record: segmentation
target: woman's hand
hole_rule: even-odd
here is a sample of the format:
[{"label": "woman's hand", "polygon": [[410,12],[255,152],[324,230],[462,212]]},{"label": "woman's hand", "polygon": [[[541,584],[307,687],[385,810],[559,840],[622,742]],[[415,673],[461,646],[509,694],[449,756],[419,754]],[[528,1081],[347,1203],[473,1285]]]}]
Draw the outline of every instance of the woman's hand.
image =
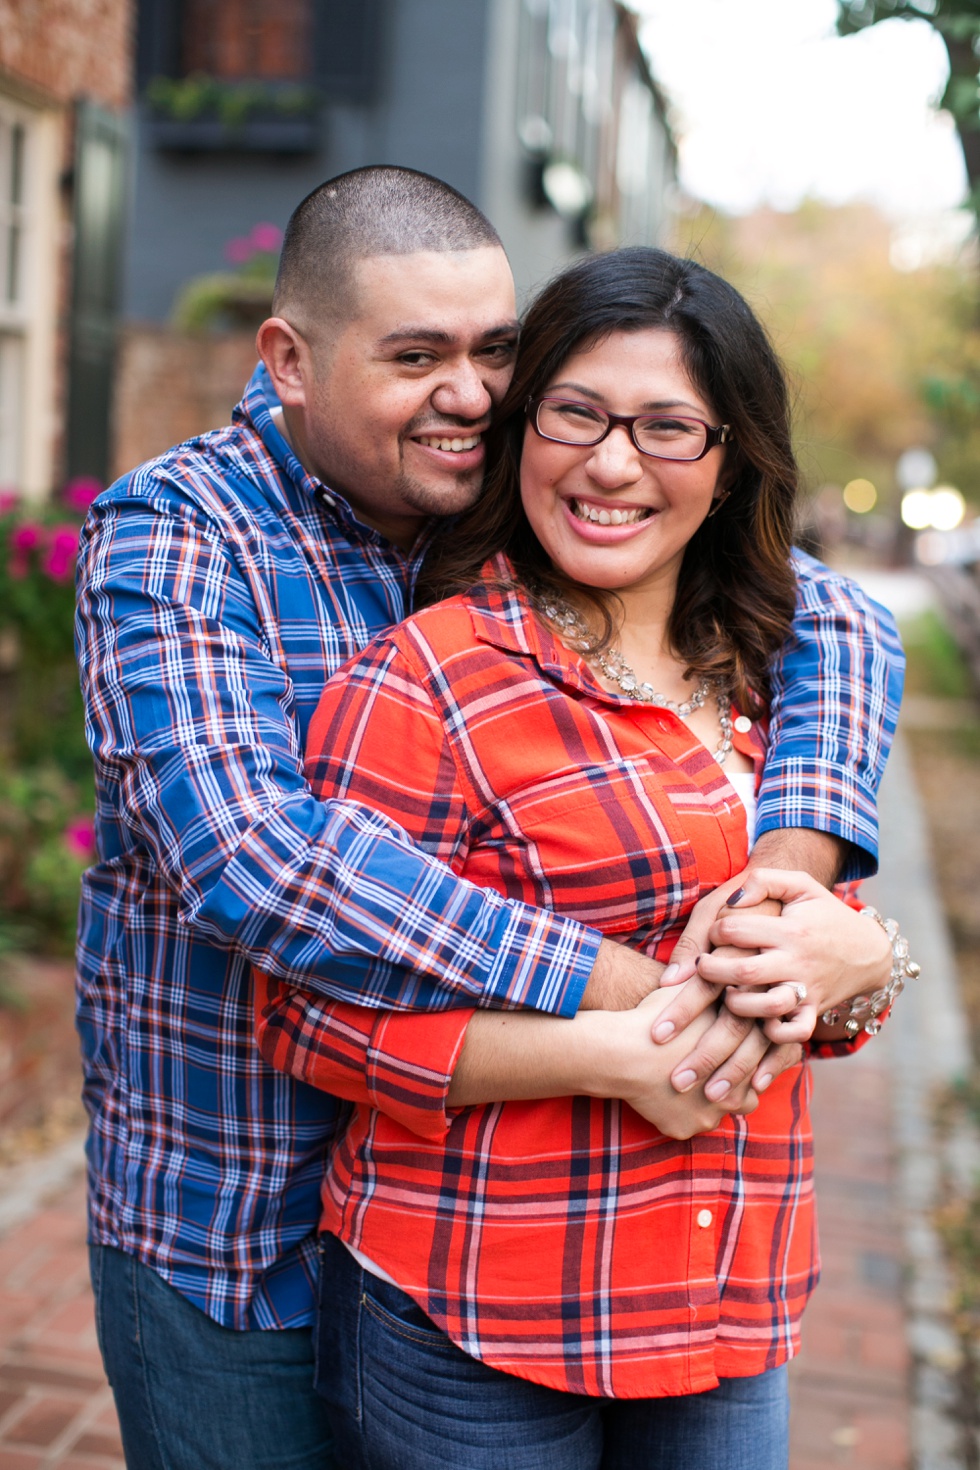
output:
[{"label": "woman's hand", "polygon": [[[735,908],[729,903],[709,931],[710,942],[724,949],[702,955],[697,966],[704,981],[726,988],[725,1007],[738,1016],[760,1020],[767,1035],[778,1043],[812,1036],[833,1039],[843,1032],[817,1024],[817,1016],[857,995],[882,988],[891,971],[891,945],[881,927],[838,899],[805,873],[753,868],[746,878]],[[783,907],[777,917],[759,911],[759,901],[777,899]]]},{"label": "woman's hand", "polygon": [[[730,1113],[751,1113],[759,1102],[750,1080],[769,1044],[755,1023],[730,1014],[719,1018],[715,1007],[701,1008],[690,1024],[665,1045],[652,1042],[652,1034],[660,1014],[674,1001],[677,992],[657,991],[629,1012],[591,1013],[590,1021],[604,1028],[609,1051],[596,1088],[599,1095],[620,1097],[667,1136],[682,1140],[713,1129]],[[682,1060],[704,1043],[706,1037],[715,1031],[720,1020],[731,1040],[729,1062],[734,1080],[711,1099],[702,1087],[691,1082],[682,1094],[675,1087],[670,1077]],[[690,984],[701,986],[697,978]]]}]

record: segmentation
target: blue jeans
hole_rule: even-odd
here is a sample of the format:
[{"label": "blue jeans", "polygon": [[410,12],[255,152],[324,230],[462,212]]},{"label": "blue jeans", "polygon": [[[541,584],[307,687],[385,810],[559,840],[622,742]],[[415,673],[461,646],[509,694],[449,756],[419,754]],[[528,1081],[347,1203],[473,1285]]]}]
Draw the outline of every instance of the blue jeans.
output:
[{"label": "blue jeans", "polygon": [[686,1397],[643,1400],[595,1399],[545,1388],[487,1366],[458,1349],[405,1293],[362,1270],[338,1240],[326,1235],[323,1239],[319,1319],[317,1329],[317,1387],[329,1406],[340,1461],[346,1470],[536,1470],[785,1470],[788,1463],[788,1399],[785,1367],[755,1377],[725,1380],[715,1389]]},{"label": "blue jeans", "polygon": [[329,1470],[334,1465],[327,1414],[313,1387],[313,1342],[308,1329],[235,1332],[216,1323],[134,1257],[109,1247],[91,1246],[90,1257],[99,1345],[118,1411],[127,1465],[133,1470],[317,1470]]}]

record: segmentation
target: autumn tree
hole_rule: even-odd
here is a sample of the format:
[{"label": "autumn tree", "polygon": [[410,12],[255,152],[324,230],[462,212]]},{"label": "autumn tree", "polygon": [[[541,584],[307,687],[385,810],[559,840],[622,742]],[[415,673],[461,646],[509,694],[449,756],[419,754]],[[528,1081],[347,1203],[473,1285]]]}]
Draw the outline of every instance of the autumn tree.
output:
[{"label": "autumn tree", "polygon": [[680,221],[674,247],[699,259],[739,286],[766,323],[796,385],[797,448],[810,487],[866,476],[876,484],[885,504],[896,506],[895,464],[902,451],[915,444],[929,445],[939,458],[940,472],[980,505],[980,414],[972,385],[980,382],[980,335],[974,327],[978,281],[969,265],[934,265],[910,272],[898,270],[891,261],[892,225],[867,204],[837,208],[809,201],[791,214],[768,209],[735,219],[706,208]]}]

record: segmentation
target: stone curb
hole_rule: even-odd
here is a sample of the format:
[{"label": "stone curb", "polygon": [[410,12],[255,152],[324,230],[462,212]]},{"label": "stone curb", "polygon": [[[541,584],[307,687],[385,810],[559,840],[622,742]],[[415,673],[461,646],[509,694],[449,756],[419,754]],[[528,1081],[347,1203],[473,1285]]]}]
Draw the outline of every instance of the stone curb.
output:
[{"label": "stone curb", "polygon": [[963,1364],[962,1348],[952,1320],[952,1282],[932,1219],[941,1198],[944,1172],[962,1180],[976,1176],[979,1157],[976,1140],[961,1133],[944,1146],[939,1143],[933,1112],[937,1095],[971,1070],[969,1030],[958,991],[955,960],[930,858],[929,838],[907,748],[898,736],[880,792],[881,862],[879,877],[867,888],[877,907],[898,919],[922,968],[922,980],[908,985],[891,1018],[894,1066],[893,1099],[899,1159],[898,1175],[907,1275],[907,1326],[912,1365],[910,1393],[911,1461],[914,1470],[967,1470],[963,1429],[957,1418],[958,1374]]}]

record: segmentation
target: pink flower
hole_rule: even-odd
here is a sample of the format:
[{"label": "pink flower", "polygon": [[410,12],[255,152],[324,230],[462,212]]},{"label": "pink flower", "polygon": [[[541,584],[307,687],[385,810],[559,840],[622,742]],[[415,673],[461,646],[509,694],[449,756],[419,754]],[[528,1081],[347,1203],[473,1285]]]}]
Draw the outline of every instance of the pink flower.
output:
[{"label": "pink flower", "polygon": [[86,512],[103,487],[99,481],[92,477],[77,477],[69,482],[65,487],[62,498],[66,506],[79,512]]},{"label": "pink flower", "polygon": [[224,249],[225,258],[231,263],[238,265],[243,264],[249,260],[254,252],[254,248],[250,240],[244,237],[235,237],[228,241]]},{"label": "pink flower", "polygon": [[77,526],[65,522],[51,528],[49,532],[46,553],[41,568],[47,576],[57,581],[64,581],[70,578],[77,553],[79,534]]},{"label": "pink flower", "polygon": [[94,856],[95,846],[94,826],[91,818],[78,816],[70,820],[62,833],[63,842],[72,855],[87,861]]},{"label": "pink flower", "polygon": [[38,547],[42,538],[42,528],[38,523],[27,521],[12,528],[9,537],[10,550],[14,557],[24,558]]},{"label": "pink flower", "polygon": [[0,490],[0,516],[7,514],[16,508],[19,503],[19,497],[18,492],[12,489]]},{"label": "pink flower", "polygon": [[254,225],[249,241],[255,250],[272,253],[278,252],[281,246],[283,237],[282,232],[276,225],[266,222]]}]

